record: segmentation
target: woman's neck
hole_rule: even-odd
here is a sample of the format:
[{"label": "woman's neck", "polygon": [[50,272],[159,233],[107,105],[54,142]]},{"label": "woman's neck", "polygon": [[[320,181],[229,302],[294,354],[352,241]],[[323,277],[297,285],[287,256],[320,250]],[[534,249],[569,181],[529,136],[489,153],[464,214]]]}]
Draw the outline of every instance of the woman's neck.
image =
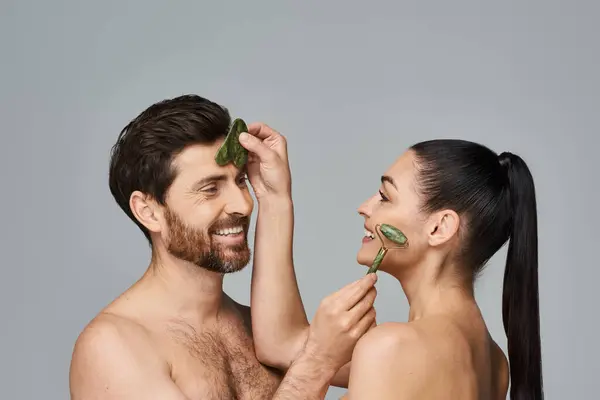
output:
[{"label": "woman's neck", "polygon": [[410,307],[409,312],[409,322],[414,321],[429,315],[443,313],[464,308],[465,304],[475,304],[473,284],[471,279],[464,278],[464,274],[457,273],[457,266],[447,264],[440,268],[441,263],[429,261],[413,267],[402,276],[397,278],[402,286]]}]

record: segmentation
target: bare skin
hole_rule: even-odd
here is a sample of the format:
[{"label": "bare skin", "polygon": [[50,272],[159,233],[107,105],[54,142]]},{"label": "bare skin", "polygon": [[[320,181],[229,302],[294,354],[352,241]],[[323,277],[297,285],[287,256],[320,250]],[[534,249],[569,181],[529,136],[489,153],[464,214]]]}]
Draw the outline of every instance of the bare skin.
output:
[{"label": "bare skin", "polygon": [[466,315],[446,313],[441,315],[427,317],[408,323],[385,323],[369,332],[359,341],[352,358],[352,368],[348,393],[343,399],[365,399],[375,392],[380,399],[429,399],[448,398],[505,400],[508,387],[508,364],[503,352],[491,338],[481,319],[474,315]]},{"label": "bare skin", "polygon": [[[353,355],[353,363],[348,390],[347,399],[363,399],[372,394],[379,399],[415,399],[459,398],[466,400],[505,399],[508,386],[508,362],[502,351],[491,337],[475,300],[471,281],[460,274],[461,266],[452,264],[452,254],[459,240],[460,218],[451,209],[428,215],[419,214],[420,199],[415,187],[415,159],[412,153],[406,152],[384,174],[379,192],[359,207],[359,212],[365,219],[365,229],[373,234],[377,224],[386,222],[402,228],[410,241],[409,249],[390,252],[380,267],[380,271],[388,273],[399,280],[410,306],[408,322],[383,324],[372,330],[359,341]],[[357,256],[359,264],[368,265],[380,245],[379,240],[366,237]]]},{"label": "bare skin", "polygon": [[[294,232],[294,216],[291,190],[288,186],[278,202],[264,202],[259,212],[255,235],[254,267],[252,274],[251,302],[253,310],[252,321],[255,337],[255,346],[258,359],[262,362],[285,372],[294,360],[301,352],[309,334],[310,327],[301,298],[294,270],[292,249]],[[287,143],[285,137],[272,128],[264,124],[255,124],[256,129],[251,129],[251,136],[241,144],[253,154],[261,154],[263,159],[268,160],[268,150],[281,155],[276,161],[267,167],[277,177],[274,181],[287,183],[291,181],[290,171],[287,156]],[[347,388],[350,370],[350,361],[341,366],[331,381],[331,385]],[[248,174],[254,188],[261,188],[266,186],[253,180],[260,174]],[[376,296],[376,290],[373,286],[367,295],[372,304]],[[249,171],[260,168],[258,163],[250,161]],[[277,325],[277,329],[270,328]],[[374,307],[371,312],[375,314]]]},{"label": "bare skin", "polygon": [[[155,399],[165,400],[204,399],[271,399],[276,400],[323,399],[331,381],[340,367],[349,361],[356,342],[374,322],[374,277],[367,277],[346,286],[324,299],[298,351],[283,372],[263,365],[256,356],[250,309],[235,302],[223,292],[223,273],[184,260],[175,253],[193,257],[206,242],[205,237],[220,245],[221,255],[239,270],[245,265],[248,254],[243,245],[248,228],[237,234],[222,235],[207,229],[216,222],[234,220],[251,215],[253,203],[244,179],[245,171],[238,170],[232,165],[221,167],[214,162],[214,157],[221,141],[211,145],[192,145],[175,157],[177,175],[167,194],[167,209],[138,191],[131,194],[130,203],[133,214],[153,236],[152,259],[145,275],[97,315],[81,333],[75,345],[70,372],[70,387],[72,400]],[[259,203],[259,221],[275,219],[286,208],[288,184],[277,175],[279,168],[272,168],[282,155],[262,150],[251,158],[256,168],[249,167],[248,174]],[[261,129],[258,125],[250,125],[249,130]]]},{"label": "bare skin", "polygon": [[[376,224],[387,223],[401,227],[410,240],[409,249],[389,252],[379,269],[380,273],[387,273],[398,280],[410,304],[408,323],[384,323],[369,330],[358,342],[352,356],[352,361],[338,372],[338,379],[343,377],[342,373],[349,372],[346,399],[438,399],[442,398],[468,400],[506,399],[509,377],[507,358],[490,335],[475,299],[471,281],[460,274],[461,266],[452,264],[452,255],[458,244],[460,219],[451,209],[430,215],[420,214],[420,200],[415,187],[414,156],[407,151],[386,172],[381,184],[380,192],[361,205],[359,212],[365,219],[365,229],[373,235]],[[270,283],[269,276],[279,275],[278,287],[286,287],[287,302],[276,301],[272,291],[260,290],[252,293],[256,313],[252,315],[254,325],[258,327],[263,319],[291,312],[300,316],[298,302],[293,298],[295,283],[292,273],[286,275],[265,263],[263,270],[258,268],[254,271],[264,289]],[[302,322],[279,324],[278,338],[260,343],[262,355],[268,363],[276,365],[286,364],[285,353],[278,350],[285,339],[303,336]],[[381,244],[377,239],[366,237],[357,256],[358,263],[369,268]],[[263,246],[285,246],[289,243],[280,237],[270,237]],[[292,260],[279,263],[293,270]]]},{"label": "bare skin", "polygon": [[[327,298],[317,312],[312,341],[308,341],[285,374],[262,364],[256,359],[251,328],[250,309],[237,303],[217,288],[205,285],[200,288],[206,296],[199,297],[197,302],[189,302],[190,297],[197,294],[185,293],[194,278],[210,280],[212,272],[198,271],[171,276],[158,269],[149,269],[145,276],[103,310],[86,328],[78,339],[75,347],[70,376],[72,399],[131,399],[136,398],[173,400],[186,399],[322,399],[337,370],[350,358],[355,344],[372,323],[374,317],[368,312],[374,299],[365,296],[376,280],[367,278],[347,286]],[[345,329],[340,322],[348,320],[349,315],[355,320]],[[209,307],[215,305],[214,312],[208,313]]]},{"label": "bare skin", "polygon": [[[73,399],[103,398],[236,399],[271,398],[281,382],[281,374],[260,364],[254,355],[249,310],[217,290],[210,295],[210,288],[206,288],[205,304],[187,303],[176,292],[182,293],[186,288],[181,281],[166,277],[159,270],[151,269],[142,279],[112,303],[91,322],[77,342],[71,373]],[[201,271],[189,271],[189,278],[200,280]],[[209,302],[214,311],[208,314],[203,306]]]}]

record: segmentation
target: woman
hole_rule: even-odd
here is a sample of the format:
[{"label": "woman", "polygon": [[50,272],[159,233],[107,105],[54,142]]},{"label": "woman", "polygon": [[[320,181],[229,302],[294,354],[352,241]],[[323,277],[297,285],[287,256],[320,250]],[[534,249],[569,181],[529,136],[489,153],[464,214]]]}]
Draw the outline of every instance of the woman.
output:
[{"label": "woman", "polygon": [[[379,192],[359,208],[368,232],[357,258],[360,264],[369,266],[381,244],[372,234],[377,224],[391,224],[404,232],[409,244],[407,248],[388,252],[379,269],[399,279],[410,305],[409,323],[386,323],[368,332],[358,343],[353,354],[348,395],[350,399],[376,398],[383,399],[394,398],[505,399],[510,375],[512,399],[542,399],[542,384],[538,292],[537,216],[534,183],[527,165],[520,157],[506,152],[498,155],[482,145],[461,140],[433,140],[414,145],[385,172]],[[503,319],[508,341],[508,366],[504,354],[490,336],[473,294],[473,283],[486,262],[509,240],[503,292]]]},{"label": "woman", "polygon": [[[407,297],[410,307],[408,323],[385,323],[369,330],[358,342],[352,355],[352,361],[339,370],[332,384],[349,388],[346,399],[505,399],[510,379],[510,399],[543,399],[538,294],[537,216],[534,182],[526,163],[519,157],[510,153],[497,154],[482,145],[460,140],[433,140],[416,144],[398,158],[382,177],[379,192],[359,207],[359,212],[365,219],[366,235],[357,257],[359,264],[370,267],[381,246],[375,231],[379,224],[390,224],[401,230],[409,240],[406,248],[389,251],[378,269],[398,279]],[[293,273],[290,235],[293,217],[286,213],[277,223],[284,235],[275,235],[260,231],[261,220],[259,207],[252,291],[253,325],[257,355],[265,363],[285,369],[299,352],[308,332]],[[508,240],[509,241],[503,292],[503,319],[508,341],[508,360],[490,335],[474,297],[474,282],[486,263]],[[277,259],[266,254],[272,248],[279,248]]]}]

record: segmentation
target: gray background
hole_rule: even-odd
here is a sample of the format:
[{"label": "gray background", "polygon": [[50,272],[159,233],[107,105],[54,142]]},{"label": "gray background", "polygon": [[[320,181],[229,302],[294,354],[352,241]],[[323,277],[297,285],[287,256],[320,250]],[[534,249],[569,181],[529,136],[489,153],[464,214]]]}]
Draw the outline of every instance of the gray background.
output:
[{"label": "gray background", "polygon": [[[228,106],[234,116],[267,122],[288,136],[297,216],[295,259],[302,294],[311,318],[321,298],[365,273],[354,259],[364,230],[355,208],[377,189],[379,176],[409,144],[420,140],[443,137],[466,138],[522,155],[529,163],[537,182],[540,222],[540,274],[545,385],[548,399],[589,399],[597,397],[598,322],[596,321],[598,220],[597,114],[600,97],[598,3],[581,1],[427,2],[302,2],[163,2],[146,0],[126,1],[2,1],[0,33],[2,67],[0,77],[2,249],[0,288],[1,336],[0,399],[68,399],[68,370],[73,343],[81,329],[102,308],[142,274],[149,258],[144,238],[113,202],[107,186],[108,153],[121,128],[142,109],[161,99],[192,91]],[[477,286],[477,295],[494,338],[505,348],[501,317],[501,290],[505,250],[500,251]],[[397,283],[382,274],[377,303],[379,321],[406,320],[407,304]],[[225,289],[240,302],[249,301],[250,268],[226,279]],[[337,237],[327,236],[325,224],[337,224]],[[331,389],[327,398],[337,398],[344,390]]]}]

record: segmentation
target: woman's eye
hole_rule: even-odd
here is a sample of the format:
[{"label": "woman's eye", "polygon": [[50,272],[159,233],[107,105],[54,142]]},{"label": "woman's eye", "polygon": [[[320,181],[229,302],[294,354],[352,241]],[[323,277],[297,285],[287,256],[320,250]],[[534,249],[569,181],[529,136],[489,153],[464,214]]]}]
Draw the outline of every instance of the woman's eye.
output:
[{"label": "woman's eye", "polygon": [[381,200],[379,201],[386,202],[390,200],[383,194],[381,190],[379,190],[379,194],[381,198]]}]

